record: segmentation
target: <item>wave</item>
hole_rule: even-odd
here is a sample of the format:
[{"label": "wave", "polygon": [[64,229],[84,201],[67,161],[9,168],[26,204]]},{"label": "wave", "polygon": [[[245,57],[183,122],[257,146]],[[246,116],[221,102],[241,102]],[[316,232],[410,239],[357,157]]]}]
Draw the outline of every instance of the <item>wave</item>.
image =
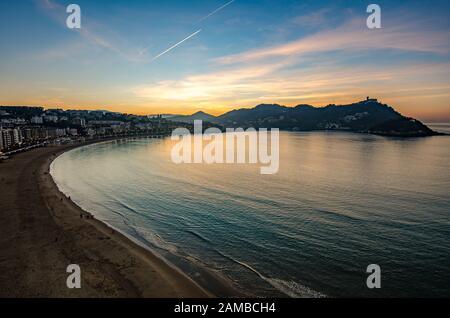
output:
[{"label": "wave", "polygon": [[196,237],[202,241],[209,244],[213,244],[212,243],[211,241],[200,234],[192,230],[184,230],[188,233]]},{"label": "wave", "polygon": [[127,227],[134,232],[135,237],[146,243],[146,245],[152,246],[164,251],[177,255],[178,250],[177,246],[166,241],[159,235],[142,228],[140,228],[135,224],[124,222]]},{"label": "wave", "polygon": [[287,281],[278,279],[263,277],[262,278],[278,290],[282,292],[290,297],[295,298],[323,298],[328,297],[324,294],[316,291],[308,287],[298,283],[294,281]]},{"label": "wave", "polygon": [[257,270],[248,264],[244,262],[240,261],[217,250],[216,252],[233,262],[238,264],[244,267],[252,272],[268,283],[274,288],[279,291],[292,298],[323,298],[327,297],[325,294],[321,293],[299,283],[294,281],[288,281],[275,278],[270,278],[265,276]]}]

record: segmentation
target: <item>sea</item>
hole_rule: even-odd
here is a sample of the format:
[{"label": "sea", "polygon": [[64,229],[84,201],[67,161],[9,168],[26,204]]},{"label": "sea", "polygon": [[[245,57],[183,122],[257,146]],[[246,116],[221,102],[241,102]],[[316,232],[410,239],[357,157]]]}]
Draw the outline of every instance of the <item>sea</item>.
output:
[{"label": "sea", "polygon": [[[397,138],[341,132],[281,132],[280,137],[279,172],[272,175],[262,175],[258,164],[175,164],[170,157],[175,142],[169,138],[161,139],[141,138],[99,143],[78,148],[65,153],[52,163],[51,173],[59,188],[83,209],[179,268],[201,285],[221,296],[230,296],[229,291],[218,286],[225,282],[242,295],[253,297],[450,297],[450,136],[437,136],[422,138]],[[381,288],[372,289],[367,286],[368,266],[372,264],[379,265]],[[437,131],[450,133],[450,124],[429,125]]]}]

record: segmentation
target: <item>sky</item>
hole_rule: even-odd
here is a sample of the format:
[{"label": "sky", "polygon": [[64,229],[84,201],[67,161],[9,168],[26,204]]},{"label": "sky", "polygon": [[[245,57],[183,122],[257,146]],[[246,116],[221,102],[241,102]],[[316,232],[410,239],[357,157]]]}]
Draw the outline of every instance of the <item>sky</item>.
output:
[{"label": "sky", "polygon": [[[251,107],[264,103],[276,103],[288,106],[311,104],[315,106],[350,103],[372,96],[392,106],[403,114],[428,122],[450,122],[450,2],[446,0],[417,1],[345,0],[326,1],[288,0],[98,0],[22,0],[18,1],[0,1],[0,105],[24,105],[71,109],[100,109],[137,114],[188,114],[201,110],[217,115],[233,109]],[[366,7],[374,2],[381,7],[382,29],[368,29]],[[81,7],[81,29],[68,29],[66,7],[73,2]]]}]

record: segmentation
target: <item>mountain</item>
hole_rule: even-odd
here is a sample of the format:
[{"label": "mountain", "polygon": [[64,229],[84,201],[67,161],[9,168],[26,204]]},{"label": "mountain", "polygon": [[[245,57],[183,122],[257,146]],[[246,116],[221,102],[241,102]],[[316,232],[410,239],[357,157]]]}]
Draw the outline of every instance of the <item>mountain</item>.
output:
[{"label": "mountain", "polygon": [[262,104],[250,109],[244,109],[234,110],[227,113],[218,117],[217,119],[220,123],[229,125],[234,123],[241,124],[248,123],[252,123],[266,120],[278,119],[285,114],[289,113],[290,109],[289,107],[281,106],[277,104]]},{"label": "mountain", "polygon": [[380,103],[375,99],[369,99],[351,104],[338,106],[336,105],[331,105],[324,107],[314,107],[310,105],[299,105],[295,107],[288,107],[275,104],[265,104],[259,105],[252,109],[241,109],[231,111],[216,118],[215,122],[219,123],[225,127],[239,127],[246,128],[250,127],[259,128],[278,128],[282,130],[302,131],[321,130],[335,130],[370,133],[383,135],[408,137],[413,136],[428,136],[438,134],[417,120],[403,116],[388,105]]},{"label": "mountain", "polygon": [[201,111],[189,116],[182,116],[176,115],[166,118],[170,121],[188,123],[192,124],[196,120],[200,120],[221,126],[223,128],[278,128],[282,130],[300,131],[329,130],[369,133],[381,135],[406,137],[429,136],[438,134],[416,119],[405,117],[388,105],[380,103],[375,98],[345,105],[329,105],[325,107],[316,107],[304,104],[293,107],[288,107],[276,104],[262,104],[250,109],[246,108],[233,110],[217,117]]},{"label": "mountain", "polygon": [[195,119],[196,120],[201,120],[207,122],[217,122],[217,117],[214,116],[206,113],[202,111],[200,111],[196,113],[191,115],[185,116],[176,116],[167,118],[168,120],[176,122],[191,123],[193,123]]},{"label": "mountain", "polygon": [[370,132],[376,134],[392,136],[399,136],[410,135],[413,131],[417,136],[422,136],[436,135],[438,134],[422,123],[416,119],[403,117],[403,118],[391,120],[378,125],[372,127]]}]

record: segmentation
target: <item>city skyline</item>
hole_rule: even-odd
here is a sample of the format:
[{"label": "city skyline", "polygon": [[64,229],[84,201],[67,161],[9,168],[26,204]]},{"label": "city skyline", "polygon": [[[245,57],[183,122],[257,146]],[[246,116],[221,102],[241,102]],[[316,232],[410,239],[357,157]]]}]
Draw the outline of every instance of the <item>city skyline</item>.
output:
[{"label": "city skyline", "polygon": [[18,3],[0,3],[0,36],[1,40],[0,63],[2,74],[0,81],[0,105],[38,105],[47,108],[105,110],[143,115],[163,113],[190,114],[200,110],[216,115],[238,108],[247,108],[263,103],[276,103],[288,106],[311,104],[315,106],[350,103],[368,95],[394,107],[403,114],[428,122],[450,122],[450,24],[445,13],[450,7],[448,1],[435,1],[432,6],[420,1],[377,1],[382,9],[382,29],[370,30],[366,25],[368,3],[341,1],[189,1],[107,1],[96,3],[89,1],[77,1],[82,11],[82,29],[70,31],[65,24],[66,7],[71,2],[50,0],[29,0]]}]

